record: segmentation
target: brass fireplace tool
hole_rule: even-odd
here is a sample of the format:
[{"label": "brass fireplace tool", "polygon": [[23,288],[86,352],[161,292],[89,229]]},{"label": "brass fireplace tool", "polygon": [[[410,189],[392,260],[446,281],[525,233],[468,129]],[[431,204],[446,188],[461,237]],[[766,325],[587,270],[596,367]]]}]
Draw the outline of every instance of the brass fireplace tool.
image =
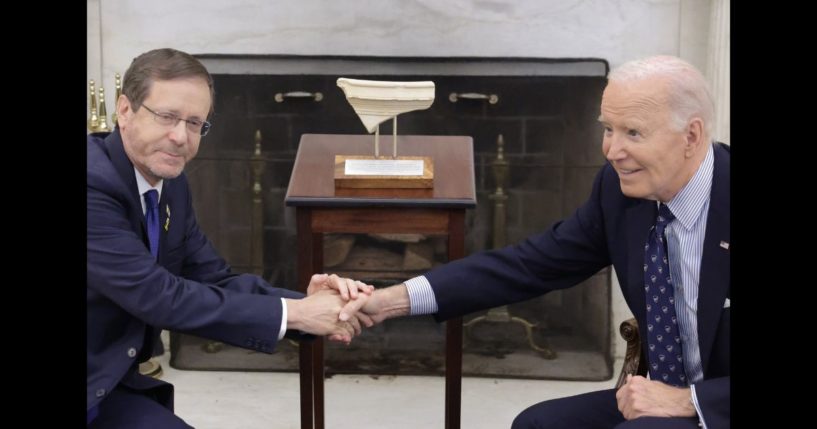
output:
[{"label": "brass fireplace tool", "polygon": [[112,121],[114,128],[117,124],[117,119],[118,119],[116,111],[117,111],[117,106],[118,100],[121,94],[121,78],[119,73],[115,73],[115,97],[113,101],[113,112],[111,116]]},{"label": "brass fireplace tool", "polygon": [[[107,114],[104,89],[101,85],[98,91],[98,97],[95,88],[95,84],[94,80],[89,80],[90,106],[90,114],[87,123],[87,127],[90,132],[107,132],[111,130],[107,122]],[[115,97],[113,105],[113,113],[111,117],[114,127],[117,123],[116,106],[116,102],[121,94],[121,81],[119,73],[115,75],[116,82]],[[97,96],[99,102],[97,105]]]},{"label": "brass fireplace tool", "polygon": [[[497,142],[497,156],[491,165],[496,185],[496,191],[488,197],[494,201],[493,232],[493,248],[500,248],[506,245],[506,203],[508,196],[505,190],[508,178],[509,163],[504,157],[504,139],[500,133]],[[537,325],[519,317],[511,316],[507,306],[501,306],[489,310],[485,315],[474,318],[463,325],[466,329],[466,335],[470,336],[474,325],[481,322],[506,323],[517,323],[522,325],[525,329],[528,343],[531,348],[540,353],[544,359],[552,359],[556,358],[556,353],[549,348],[537,345],[533,337],[533,330]]]},{"label": "brass fireplace tool", "polygon": [[[262,135],[260,129],[256,129],[254,136],[254,145],[253,154],[249,160],[251,169],[252,183],[251,239],[250,246],[250,257],[252,269],[252,273],[263,277],[264,272],[263,251],[263,241],[264,237],[263,224],[264,219],[263,214],[263,196],[262,179],[266,166],[266,162],[261,152]],[[209,353],[216,353],[221,351],[225,348],[225,343],[214,340],[208,340],[201,347],[204,352]],[[288,340],[293,344],[298,345],[294,341]]]},{"label": "brass fireplace tool", "polygon": [[263,204],[262,179],[266,164],[261,152],[261,146],[262,138],[260,129],[256,129],[254,139],[254,151],[250,161],[252,169],[252,175],[253,183],[252,188],[253,194],[251,230],[252,235],[251,246],[251,259],[252,265],[256,267],[253,272],[259,276],[263,276],[263,239],[264,235],[263,224]]},{"label": "brass fireplace tool", "polygon": [[96,97],[95,84],[94,80],[89,80],[90,102],[90,116],[87,122],[87,128],[92,132],[97,132],[99,127],[99,118],[97,108],[97,101]]}]

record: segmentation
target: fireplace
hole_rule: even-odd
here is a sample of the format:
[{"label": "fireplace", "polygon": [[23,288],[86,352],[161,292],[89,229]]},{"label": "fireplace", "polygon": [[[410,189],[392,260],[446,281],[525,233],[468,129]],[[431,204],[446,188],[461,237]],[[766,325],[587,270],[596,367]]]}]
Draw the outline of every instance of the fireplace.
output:
[{"label": "fireplace", "polygon": [[[399,116],[398,131],[401,135],[472,135],[478,206],[466,214],[466,254],[493,247],[496,210],[491,196],[498,186],[492,171],[501,134],[509,172],[505,187],[503,234],[506,243],[514,243],[572,213],[588,196],[594,175],[605,161],[600,150],[601,128],[596,119],[608,68],[607,61],[597,59],[330,57],[199,55],[214,76],[216,92],[214,127],[201,144],[199,155],[187,167],[200,226],[236,271],[259,273],[273,285],[296,289],[294,211],[283,203],[300,136],[305,133],[362,134],[366,131],[335,83],[338,77],[383,80],[433,80],[436,85],[435,103],[429,109]],[[611,378],[610,273],[606,268],[577,287],[507,307],[509,314],[533,324],[529,334],[522,324],[500,322],[495,311],[466,329],[463,362],[463,375],[524,378],[598,380]],[[428,316],[390,320],[362,334],[349,347],[329,345],[326,352],[326,373],[417,374],[443,374],[444,327]],[[326,271],[344,274],[382,286],[399,282],[446,261],[443,237],[364,235],[325,237]],[[284,340],[273,355],[262,354],[174,332],[171,338],[171,365],[182,369],[199,369],[297,371],[297,345]],[[391,121],[381,125],[382,138],[390,138]],[[465,324],[488,312],[465,315]]]}]

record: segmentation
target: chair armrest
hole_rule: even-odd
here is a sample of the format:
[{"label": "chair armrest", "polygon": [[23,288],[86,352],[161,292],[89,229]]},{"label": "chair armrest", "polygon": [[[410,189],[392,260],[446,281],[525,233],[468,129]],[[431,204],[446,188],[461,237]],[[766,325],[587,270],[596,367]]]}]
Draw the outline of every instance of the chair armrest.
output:
[{"label": "chair armrest", "polygon": [[627,374],[639,375],[646,376],[647,370],[646,361],[642,353],[640,336],[637,322],[635,318],[631,318],[624,321],[620,324],[620,333],[623,339],[627,342],[627,346],[625,356],[620,375],[615,388],[619,388],[624,384]]}]

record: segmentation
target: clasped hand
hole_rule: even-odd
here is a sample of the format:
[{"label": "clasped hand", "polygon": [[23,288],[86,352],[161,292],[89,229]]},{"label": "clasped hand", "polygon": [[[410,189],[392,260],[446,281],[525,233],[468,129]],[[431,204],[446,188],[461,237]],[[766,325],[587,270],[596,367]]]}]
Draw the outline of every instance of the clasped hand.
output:
[{"label": "clasped hand", "polygon": [[370,317],[359,311],[374,290],[373,286],[347,278],[343,278],[336,275],[314,274],[307,288],[307,297],[301,300],[292,300],[288,306],[290,313],[287,317],[290,328],[297,329],[317,335],[327,336],[331,340],[349,344],[353,337],[361,333],[361,325],[371,327],[374,323]]}]

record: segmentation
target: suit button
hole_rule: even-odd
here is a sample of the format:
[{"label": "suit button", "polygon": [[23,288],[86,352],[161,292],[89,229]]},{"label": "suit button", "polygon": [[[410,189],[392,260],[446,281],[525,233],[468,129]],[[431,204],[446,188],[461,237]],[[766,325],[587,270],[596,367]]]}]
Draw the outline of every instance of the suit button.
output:
[{"label": "suit button", "polygon": [[137,352],[135,348],[132,347],[128,349],[127,353],[129,357],[133,358],[136,356]]},{"label": "suit button", "polygon": [[96,391],[96,397],[101,397],[105,395],[106,391],[104,388],[101,388]]}]

